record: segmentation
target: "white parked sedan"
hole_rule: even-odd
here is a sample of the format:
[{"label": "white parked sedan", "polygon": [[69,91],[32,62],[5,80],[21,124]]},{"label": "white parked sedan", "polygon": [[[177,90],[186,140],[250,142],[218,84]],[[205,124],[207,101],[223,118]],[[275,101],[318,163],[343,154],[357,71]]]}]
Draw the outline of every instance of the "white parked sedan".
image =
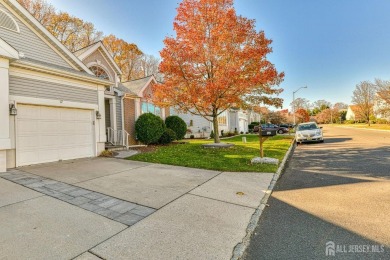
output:
[{"label": "white parked sedan", "polygon": [[314,122],[310,122],[306,123],[302,123],[297,126],[296,131],[296,141],[297,143],[308,142],[324,142],[322,129]]}]

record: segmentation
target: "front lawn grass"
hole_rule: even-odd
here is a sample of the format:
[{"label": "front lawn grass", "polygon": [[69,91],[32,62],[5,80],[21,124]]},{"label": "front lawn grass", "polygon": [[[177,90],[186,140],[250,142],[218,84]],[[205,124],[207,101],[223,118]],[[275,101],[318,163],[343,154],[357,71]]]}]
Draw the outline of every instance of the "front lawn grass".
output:
[{"label": "front lawn grass", "polygon": [[[157,146],[155,151],[138,154],[127,159],[132,160],[148,162],[173,165],[221,171],[244,172],[276,172],[278,165],[261,164],[251,165],[250,160],[255,157],[259,156],[259,139],[257,135],[242,135],[220,141],[235,144],[233,147],[220,149],[207,148],[203,148],[201,144],[209,143],[213,140],[192,140],[184,144],[173,144],[166,146]],[[283,135],[279,135],[268,139],[264,144],[264,156],[275,158],[282,160],[292,141],[293,136]],[[247,143],[242,143],[242,137],[246,137]]]}]

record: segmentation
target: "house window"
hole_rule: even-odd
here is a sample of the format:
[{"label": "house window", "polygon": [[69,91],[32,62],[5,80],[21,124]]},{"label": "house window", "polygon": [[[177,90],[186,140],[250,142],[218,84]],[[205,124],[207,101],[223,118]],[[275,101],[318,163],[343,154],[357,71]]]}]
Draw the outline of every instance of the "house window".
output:
[{"label": "house window", "polygon": [[161,108],[160,108],[156,106],[151,103],[146,102],[142,102],[141,105],[141,112],[142,114],[147,113],[152,113],[156,115],[161,117]]},{"label": "house window", "polygon": [[227,123],[227,119],[225,115],[220,115],[222,116],[218,116],[217,121],[218,119],[218,124],[221,125],[226,125]]},{"label": "house window", "polygon": [[[106,80],[110,80],[110,79],[106,71],[102,68],[98,66],[94,65],[89,68],[98,78]],[[109,92],[111,92],[113,91],[112,86],[107,86],[105,90]]]},{"label": "house window", "polygon": [[90,69],[98,78],[102,79],[109,80],[109,77],[106,71],[100,67],[93,65],[95,66],[91,66]]}]

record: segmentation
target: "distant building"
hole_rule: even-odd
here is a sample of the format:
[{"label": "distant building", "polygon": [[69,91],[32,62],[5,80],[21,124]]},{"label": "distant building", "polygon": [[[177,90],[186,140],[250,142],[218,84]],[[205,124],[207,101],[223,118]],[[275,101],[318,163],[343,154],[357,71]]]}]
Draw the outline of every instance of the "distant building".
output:
[{"label": "distant building", "polygon": [[384,119],[390,121],[390,91],[379,91],[381,92],[377,92],[375,99],[374,106],[374,113],[377,118]]}]

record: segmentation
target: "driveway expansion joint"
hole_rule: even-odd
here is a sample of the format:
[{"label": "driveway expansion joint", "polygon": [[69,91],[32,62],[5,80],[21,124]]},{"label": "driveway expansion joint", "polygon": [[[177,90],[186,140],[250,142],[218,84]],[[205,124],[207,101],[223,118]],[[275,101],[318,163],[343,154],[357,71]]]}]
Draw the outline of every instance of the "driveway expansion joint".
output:
[{"label": "driveway expansion joint", "polygon": [[219,202],[225,203],[237,206],[253,209],[257,209],[254,207],[252,207],[236,203],[228,202],[230,201],[225,201],[209,197],[196,194],[194,194],[190,192],[189,191],[188,195],[194,196],[207,199],[212,200]]},{"label": "driveway expansion joint", "polygon": [[0,173],[0,177],[4,179],[57,199],[102,216],[129,226],[133,225],[156,211],[156,209],[126,201],[97,192],[89,190],[76,186],[58,181],[53,180],[15,169],[11,169],[4,173]]}]

